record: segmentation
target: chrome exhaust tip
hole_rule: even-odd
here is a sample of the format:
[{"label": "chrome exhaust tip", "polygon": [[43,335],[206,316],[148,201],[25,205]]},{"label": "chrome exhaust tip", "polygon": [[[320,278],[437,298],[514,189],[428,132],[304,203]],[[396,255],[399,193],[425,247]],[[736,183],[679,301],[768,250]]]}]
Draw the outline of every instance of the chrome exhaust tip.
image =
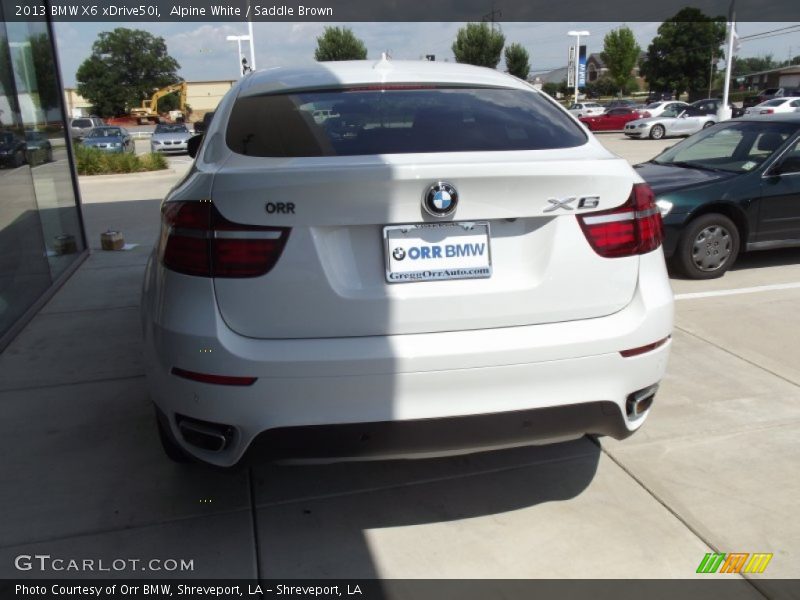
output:
[{"label": "chrome exhaust tip", "polygon": [[230,445],[234,435],[234,428],[227,425],[211,423],[177,415],[177,425],[184,441],[189,444],[198,448],[211,452],[220,452]]},{"label": "chrome exhaust tip", "polygon": [[657,383],[632,393],[627,397],[626,404],[626,413],[629,420],[635,420],[641,417],[651,406],[653,402],[659,386]]}]

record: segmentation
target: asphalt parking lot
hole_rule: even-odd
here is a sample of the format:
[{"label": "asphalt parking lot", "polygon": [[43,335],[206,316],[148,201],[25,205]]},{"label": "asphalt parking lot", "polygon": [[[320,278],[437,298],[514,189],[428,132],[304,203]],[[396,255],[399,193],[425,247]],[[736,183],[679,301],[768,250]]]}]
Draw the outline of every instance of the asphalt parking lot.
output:
[{"label": "asphalt parking lot", "polygon": [[[562,444],[439,459],[304,466],[259,465],[231,471],[173,465],[162,455],[143,381],[138,316],[139,287],[147,255],[158,232],[158,200],[191,163],[174,156],[169,173],[88,178],[81,181],[87,232],[95,252],[0,357],[0,401],[5,410],[0,429],[6,448],[0,474],[0,577],[62,576],[66,573],[16,572],[12,558],[20,554],[48,553],[54,556],[193,559],[193,572],[122,572],[109,575],[158,577],[607,578],[740,577],[695,574],[706,552],[774,553],[764,575],[748,575],[753,598],[779,597],[770,578],[800,578],[800,523],[796,517],[800,485],[800,367],[797,360],[800,324],[800,250],[770,251],[743,257],[723,279],[706,282],[671,280],[678,301],[670,367],[644,429],[625,441],[583,439]],[[676,141],[627,140],[620,134],[601,134],[602,143],[633,163],[648,159]],[[126,252],[99,252],[99,232],[118,227],[136,247]]]}]

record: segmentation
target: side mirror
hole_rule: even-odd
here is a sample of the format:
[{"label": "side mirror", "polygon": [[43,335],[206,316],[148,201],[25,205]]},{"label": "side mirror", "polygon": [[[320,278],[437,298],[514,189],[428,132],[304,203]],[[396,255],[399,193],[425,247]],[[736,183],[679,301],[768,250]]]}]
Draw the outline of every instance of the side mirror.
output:
[{"label": "side mirror", "polygon": [[191,136],[187,141],[187,153],[193,158],[195,158],[203,141],[204,135],[202,134]]}]

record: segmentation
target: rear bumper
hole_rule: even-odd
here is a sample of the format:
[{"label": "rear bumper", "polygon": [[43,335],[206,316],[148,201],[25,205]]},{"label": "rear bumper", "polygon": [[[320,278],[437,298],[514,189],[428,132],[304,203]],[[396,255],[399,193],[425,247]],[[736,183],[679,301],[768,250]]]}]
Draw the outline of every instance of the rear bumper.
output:
[{"label": "rear bumper", "polygon": [[[167,418],[174,437],[196,458],[221,466],[234,465],[257,438],[279,456],[295,455],[306,458],[357,457],[367,454],[412,455],[432,451],[430,441],[449,439],[440,450],[478,450],[490,447],[558,440],[591,432],[623,437],[638,429],[645,417],[629,421],[624,415],[628,395],[662,380],[671,343],[632,358],[623,358],[619,351],[640,347],[671,335],[674,304],[660,250],[641,257],[640,279],[633,300],[626,308],[607,317],[531,326],[425,334],[328,339],[262,340],[242,337],[227,328],[216,307],[211,280],[182,276],[178,285],[154,285],[163,275],[158,264],[148,264],[142,301],[146,371],[152,399]],[[232,426],[236,433],[223,451],[211,452],[184,444],[176,424],[179,416]],[[259,378],[250,386],[211,385],[171,375],[173,366],[195,372]],[[371,444],[356,443],[356,438],[374,440]]]},{"label": "rear bumper", "polygon": [[589,433],[624,439],[633,433],[626,425],[617,405],[612,402],[594,402],[561,406],[446,418],[286,427],[267,430],[257,436],[248,451],[254,459],[264,458],[300,460],[318,460],[346,458],[357,459],[439,455],[463,451],[467,448],[476,451],[532,444],[541,440],[551,441],[573,439]]}]

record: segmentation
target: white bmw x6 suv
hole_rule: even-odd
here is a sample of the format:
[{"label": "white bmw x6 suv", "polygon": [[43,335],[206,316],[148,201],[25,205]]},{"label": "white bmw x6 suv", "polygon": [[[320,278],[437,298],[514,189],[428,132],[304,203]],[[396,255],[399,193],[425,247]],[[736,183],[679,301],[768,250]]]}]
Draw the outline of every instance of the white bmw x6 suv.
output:
[{"label": "white bmw x6 suv", "polygon": [[[163,201],[161,235],[144,274],[142,309],[147,376],[165,449],[172,458],[192,458],[221,466],[235,465],[252,445],[270,457],[319,460],[447,454],[547,442],[594,434],[625,438],[642,424],[667,365],[674,305],[661,248],[661,220],[651,191],[625,161],[609,152],[557,103],[524,82],[493,70],[451,63],[383,61],[327,63],[296,69],[275,68],[248,75],[223,98],[197,152],[193,168]],[[331,118],[313,118],[323,109]]]}]

